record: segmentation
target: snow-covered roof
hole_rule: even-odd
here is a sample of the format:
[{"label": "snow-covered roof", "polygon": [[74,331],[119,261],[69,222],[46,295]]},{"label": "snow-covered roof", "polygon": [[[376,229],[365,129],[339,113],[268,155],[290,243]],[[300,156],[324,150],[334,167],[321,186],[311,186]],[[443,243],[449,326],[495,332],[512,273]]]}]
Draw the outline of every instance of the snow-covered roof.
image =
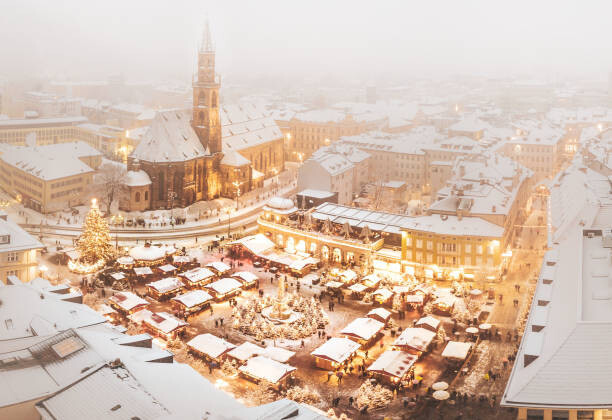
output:
[{"label": "snow-covered roof", "polygon": [[201,142],[194,130],[190,124],[190,118],[188,114],[178,110],[158,111],[149,128],[129,157],[145,162],[165,163],[170,162],[182,162],[201,157],[210,155],[209,151]]},{"label": "snow-covered roof", "polygon": [[468,342],[449,341],[446,346],[442,353],[442,357],[447,358],[459,360],[465,360],[467,357],[471,349],[473,344]]},{"label": "snow-covered roof", "polygon": [[421,352],[425,351],[436,335],[437,334],[427,329],[421,328],[407,328],[402,331],[400,336],[394,341],[393,345],[395,346],[408,347]]},{"label": "snow-covered roof", "polygon": [[171,246],[148,246],[142,245],[131,248],[129,251],[130,256],[136,260],[149,261],[154,261],[162,259],[167,255],[173,254],[177,250]]},{"label": "snow-covered roof", "polygon": [[374,361],[366,370],[370,372],[378,372],[399,378],[403,377],[408,373],[410,369],[418,359],[418,356],[402,351],[395,351],[387,350]]},{"label": "snow-covered roof", "polygon": [[3,219],[3,212],[0,210],[0,237],[8,236],[8,242],[4,241],[0,241],[0,253],[30,250],[37,249],[42,249],[43,247],[42,243],[23,229],[17,224],[8,219]]},{"label": "snow-covered roof", "polygon": [[435,330],[437,330],[440,325],[440,320],[432,316],[428,315],[419,319],[415,324],[416,327],[428,326]]},{"label": "snow-covered roof", "polygon": [[318,110],[313,110],[296,113],[292,118],[298,120],[305,122],[323,123],[327,123],[331,122],[336,123],[343,121],[347,116],[345,112],[339,110],[331,109],[316,109]]},{"label": "snow-covered roof", "polygon": [[237,346],[209,333],[205,333],[197,336],[187,342],[187,346],[198,352],[215,359]]},{"label": "snow-covered roof", "polygon": [[158,267],[157,268],[165,273],[171,272],[176,270],[177,268],[174,266],[170,264],[166,264]]},{"label": "snow-covered roof", "polygon": [[135,171],[131,171],[127,171],[126,176],[125,185],[132,187],[136,187],[149,185],[153,184],[149,176],[146,172],[142,170]]},{"label": "snow-covered roof", "polygon": [[139,276],[152,275],[153,273],[152,269],[149,267],[134,267],[133,269],[136,275]]},{"label": "snow-covered roof", "polygon": [[257,356],[249,359],[244,366],[239,367],[239,371],[257,379],[261,379],[274,384],[278,382],[296,369],[295,367],[285,364],[276,361],[263,356]]},{"label": "snow-covered roof", "polygon": [[363,292],[368,289],[368,287],[360,283],[356,283],[348,287],[348,290],[350,290],[353,292],[359,293]]},{"label": "snow-covered roof", "polygon": [[231,151],[237,151],[273,141],[279,140],[283,138],[282,132],[272,117],[266,114],[266,112],[255,104],[247,103],[232,105],[225,105],[220,108],[220,115],[222,130],[223,153],[227,153]]},{"label": "snow-covered roof", "polygon": [[232,274],[232,277],[236,278],[248,284],[255,282],[258,278],[254,273],[249,272],[245,271],[240,271],[242,272],[236,272]]},{"label": "snow-covered roof", "polygon": [[238,167],[252,164],[248,159],[241,155],[238,151],[229,150],[225,151],[221,160],[221,164],[234,167]]},{"label": "snow-covered roof", "polygon": [[197,267],[192,269],[185,272],[178,274],[185,278],[188,282],[192,283],[196,283],[208,278],[214,277],[216,275],[212,271],[207,268],[203,267]]},{"label": "snow-covered roof", "polygon": [[[540,274],[535,292],[536,296],[544,289],[549,303],[545,304],[537,299],[533,299],[525,331],[509,381],[502,399],[503,404],[513,406],[584,409],[612,408],[610,377],[612,371],[607,350],[612,343],[612,312],[609,274],[612,270],[609,245],[609,227],[612,221],[609,205],[602,206],[595,203],[592,206],[606,217],[596,218],[602,225],[592,224],[592,218],[585,227],[576,223],[570,227],[563,240],[550,252],[546,253],[542,266],[546,268]],[[571,378],[571,387],[564,386],[566,378]],[[549,266],[556,266],[553,277],[551,272]],[[540,307],[547,307],[545,312]]]},{"label": "snow-covered roof", "polygon": [[358,318],[354,320],[339,332],[341,334],[367,341],[374,337],[383,329],[385,325],[381,322],[372,318],[366,317]]},{"label": "snow-covered roof", "polygon": [[147,283],[146,286],[156,290],[159,293],[165,293],[175,291],[180,289],[184,287],[184,285],[180,279],[176,277],[167,277],[151,283]]},{"label": "snow-covered roof", "polygon": [[231,267],[223,262],[219,261],[214,261],[207,264],[206,263],[206,267],[209,267],[213,269],[217,272],[221,274],[222,274],[231,270]]},{"label": "snow-covered roof", "polygon": [[305,189],[300,192],[297,193],[298,196],[302,196],[320,199],[322,199],[330,198],[335,194],[329,191],[312,189]]},{"label": "snow-covered roof", "polygon": [[88,118],[81,116],[65,116],[67,117],[43,118],[8,119],[0,119],[0,129],[15,129],[26,128],[47,127],[68,126],[72,126],[87,122]]},{"label": "snow-covered roof", "polygon": [[[0,159],[13,167],[28,173],[40,179],[47,181],[89,173],[94,173],[94,170],[80,159],[78,155],[69,148],[62,151],[48,151],[44,150],[47,146],[35,146],[33,147],[15,147],[7,150],[0,155]],[[94,156],[101,155],[96,150]]]},{"label": "snow-covered roof", "polygon": [[223,278],[207,285],[206,287],[213,290],[215,292],[220,295],[224,295],[232,292],[242,287],[242,283],[241,283],[235,279],[227,277],[229,278]]},{"label": "snow-covered roof", "polygon": [[387,320],[391,317],[391,312],[386,309],[381,307],[378,307],[373,309],[368,312],[367,317],[376,316],[382,319]]},{"label": "snow-covered roof", "polygon": [[351,339],[340,337],[333,337],[327,341],[312,352],[311,353],[312,355],[333,361],[337,363],[341,363],[348,359],[352,355],[362,346]]},{"label": "snow-covered roof", "polygon": [[204,291],[199,289],[197,290],[193,290],[175,297],[172,300],[182,303],[185,307],[190,308],[201,305],[206,302],[213,299],[211,295]]},{"label": "snow-covered roof", "polygon": [[135,294],[131,292],[128,291],[118,292],[108,299],[125,311],[129,311],[140,306],[144,307],[149,305],[149,302],[141,298]]},{"label": "snow-covered roof", "polygon": [[266,357],[277,361],[282,363],[286,363],[290,359],[297,353],[280,347],[272,346],[267,346],[261,354],[261,355]]},{"label": "snow-covered roof", "polygon": [[241,361],[245,361],[256,355],[261,355],[265,349],[261,347],[247,341],[245,342],[234,348],[227,353],[229,357],[230,356]]},{"label": "snow-covered roof", "polygon": [[150,316],[143,319],[144,323],[166,334],[170,333],[175,330],[184,326],[188,325],[186,322],[166,312],[154,312]]}]

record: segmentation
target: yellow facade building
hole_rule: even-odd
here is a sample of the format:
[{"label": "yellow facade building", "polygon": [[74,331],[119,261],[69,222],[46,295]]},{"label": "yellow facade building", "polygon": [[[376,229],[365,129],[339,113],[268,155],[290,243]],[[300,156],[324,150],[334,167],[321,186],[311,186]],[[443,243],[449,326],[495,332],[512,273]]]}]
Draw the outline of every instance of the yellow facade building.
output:
[{"label": "yellow facade building", "polygon": [[38,272],[38,255],[43,246],[40,242],[25,231],[15,223],[8,219],[6,213],[0,211],[0,282],[6,283],[9,276],[15,276],[24,282],[29,282],[37,276]]}]

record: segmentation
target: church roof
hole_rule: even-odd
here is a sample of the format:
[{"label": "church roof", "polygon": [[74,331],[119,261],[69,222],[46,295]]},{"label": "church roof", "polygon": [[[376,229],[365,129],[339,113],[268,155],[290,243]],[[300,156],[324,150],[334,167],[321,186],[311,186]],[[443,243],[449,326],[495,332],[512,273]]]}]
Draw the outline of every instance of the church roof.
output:
[{"label": "church roof", "polygon": [[225,152],[221,161],[221,164],[229,166],[239,167],[238,166],[250,165],[251,162],[236,151],[229,150]]},{"label": "church roof", "polygon": [[273,118],[269,116],[260,108],[252,104],[244,103],[234,105],[225,105],[220,108],[220,117],[222,129],[223,152],[226,153],[231,150],[240,150],[280,139],[284,136]]},{"label": "church roof", "polygon": [[197,135],[191,126],[189,116],[184,112],[177,110],[167,110],[157,112],[150,127],[143,136],[143,137],[131,155],[132,158],[147,162],[163,163],[176,162],[182,162],[201,157],[210,155],[209,151],[201,143]]}]

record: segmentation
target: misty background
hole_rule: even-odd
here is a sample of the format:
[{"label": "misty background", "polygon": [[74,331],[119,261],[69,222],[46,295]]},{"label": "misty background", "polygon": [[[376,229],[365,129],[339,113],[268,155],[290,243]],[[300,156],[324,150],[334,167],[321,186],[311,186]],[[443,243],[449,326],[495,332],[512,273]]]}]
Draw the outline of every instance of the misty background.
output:
[{"label": "misty background", "polygon": [[526,76],[550,81],[558,78],[577,77],[604,81],[612,67],[612,26],[609,22],[611,3],[604,1],[434,1],[420,2],[398,1],[289,1],[271,0],[249,1],[185,1],[113,0],[105,1],[53,0],[2,0],[0,19],[0,78],[44,77],[57,80],[83,80],[106,79],[109,74],[121,74],[129,81],[175,80],[189,82],[196,59],[196,48],[204,21],[208,15],[217,52],[217,71],[234,82],[265,78],[287,81],[297,79],[325,77],[334,80],[354,79],[374,83],[411,77],[446,77],[450,75],[467,74],[491,77]]}]

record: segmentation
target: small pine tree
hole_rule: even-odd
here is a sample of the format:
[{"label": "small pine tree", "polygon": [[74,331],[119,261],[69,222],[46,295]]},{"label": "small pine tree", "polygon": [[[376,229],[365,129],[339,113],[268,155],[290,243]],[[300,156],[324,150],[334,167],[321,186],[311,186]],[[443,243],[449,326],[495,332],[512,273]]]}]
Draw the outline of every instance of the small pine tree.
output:
[{"label": "small pine tree", "polygon": [[89,212],[86,217],[85,223],[83,227],[83,231],[78,240],[77,249],[80,254],[80,259],[82,263],[93,264],[101,260],[107,261],[113,256],[113,249],[108,225],[102,216],[98,207],[96,200],[94,198]]}]

